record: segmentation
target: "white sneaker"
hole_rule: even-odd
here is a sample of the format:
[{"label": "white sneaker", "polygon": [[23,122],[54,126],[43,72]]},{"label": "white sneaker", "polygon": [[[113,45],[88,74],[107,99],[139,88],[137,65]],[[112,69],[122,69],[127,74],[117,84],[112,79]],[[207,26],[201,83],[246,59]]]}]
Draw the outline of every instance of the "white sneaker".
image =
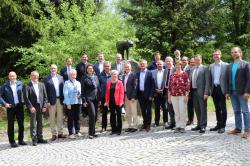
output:
[{"label": "white sneaker", "polygon": [[68,137],[71,139],[75,139],[76,138],[75,135],[72,134]]},{"label": "white sneaker", "polygon": [[76,136],[81,137],[82,135],[80,132],[76,134]]}]

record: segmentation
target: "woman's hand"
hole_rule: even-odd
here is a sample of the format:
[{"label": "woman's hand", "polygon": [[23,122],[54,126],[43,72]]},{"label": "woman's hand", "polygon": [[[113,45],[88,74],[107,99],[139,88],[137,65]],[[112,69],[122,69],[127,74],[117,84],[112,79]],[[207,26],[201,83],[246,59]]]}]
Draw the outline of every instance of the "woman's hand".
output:
[{"label": "woman's hand", "polygon": [[70,110],[71,110],[71,105],[67,105],[67,109]]}]

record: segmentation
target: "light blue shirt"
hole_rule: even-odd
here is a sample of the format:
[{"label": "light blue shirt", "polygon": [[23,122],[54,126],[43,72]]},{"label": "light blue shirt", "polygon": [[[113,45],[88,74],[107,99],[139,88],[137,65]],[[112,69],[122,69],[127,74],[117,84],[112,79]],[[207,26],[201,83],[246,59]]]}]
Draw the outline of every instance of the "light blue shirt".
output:
[{"label": "light blue shirt", "polygon": [[234,62],[232,66],[232,90],[236,90],[236,83],[235,78],[236,74],[239,64],[239,62]]},{"label": "light blue shirt", "polygon": [[140,86],[139,84],[140,91],[144,91],[145,79],[146,74],[147,70],[146,68],[144,71],[140,71],[140,79],[139,77],[140,81]]},{"label": "light blue shirt", "polygon": [[219,85],[220,84],[220,80],[221,68],[221,62],[219,63],[215,63],[214,66],[214,71],[213,76],[214,76],[213,80],[213,84],[215,85]]},{"label": "light blue shirt", "polygon": [[19,102],[17,91],[17,86],[16,82],[12,83],[10,80],[10,84],[12,91],[14,99],[14,103],[16,104],[20,103]]},{"label": "light blue shirt", "polygon": [[67,80],[64,85],[63,90],[64,97],[64,101],[63,103],[67,105],[76,104],[82,104],[82,102],[81,97],[79,98],[77,97],[81,96],[81,90],[81,86],[80,82],[76,80],[72,81],[73,80]]}]

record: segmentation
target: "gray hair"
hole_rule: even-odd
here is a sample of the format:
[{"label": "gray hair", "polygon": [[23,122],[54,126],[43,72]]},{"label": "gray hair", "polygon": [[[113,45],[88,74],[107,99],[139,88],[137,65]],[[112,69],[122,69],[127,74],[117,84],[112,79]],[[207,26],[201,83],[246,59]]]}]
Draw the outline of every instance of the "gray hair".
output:
[{"label": "gray hair", "polygon": [[75,69],[71,69],[70,71],[70,75],[73,74],[77,74],[77,71]]},{"label": "gray hair", "polygon": [[119,74],[118,70],[111,70],[110,74],[111,72],[111,76],[112,75],[116,73],[118,75]]}]

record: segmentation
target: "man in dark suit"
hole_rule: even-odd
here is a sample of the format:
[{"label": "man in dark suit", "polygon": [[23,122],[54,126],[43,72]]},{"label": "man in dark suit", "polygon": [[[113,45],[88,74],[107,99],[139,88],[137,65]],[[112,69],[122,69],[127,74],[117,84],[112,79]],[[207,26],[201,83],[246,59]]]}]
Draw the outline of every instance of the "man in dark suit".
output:
[{"label": "man in dark suit", "polygon": [[225,131],[227,117],[226,98],[225,96],[227,83],[226,80],[226,76],[227,68],[228,64],[222,61],[221,58],[221,51],[219,50],[215,50],[213,53],[213,55],[214,63],[210,65],[209,70],[210,70],[211,80],[211,96],[212,96],[215,108],[217,123],[217,125],[209,130],[212,131],[218,131],[218,133],[224,133]]},{"label": "man in dark suit", "polygon": [[81,57],[82,61],[83,62],[79,62],[81,63],[77,64],[76,68],[77,74],[77,81],[81,81],[82,76],[85,75],[86,71],[86,67],[89,63],[88,62],[88,55],[84,53],[83,53]]},{"label": "man in dark suit", "polygon": [[101,96],[102,112],[102,128],[101,132],[106,131],[107,125],[107,117],[108,109],[106,105],[105,104],[105,99],[106,89],[107,81],[112,78],[111,77],[110,71],[111,69],[111,63],[109,61],[105,61],[104,64],[104,68],[103,73],[102,71],[99,77],[99,80],[101,88]]},{"label": "man in dark suit", "polygon": [[115,64],[114,62],[111,66],[111,70],[117,70],[119,74],[118,79],[121,80],[122,80],[122,76],[124,73],[124,64],[122,62],[122,55],[119,53],[116,54],[116,59]]},{"label": "man in dark suit", "polygon": [[137,92],[138,100],[140,105],[143,118],[143,124],[141,130],[146,129],[146,131],[149,131],[150,129],[151,121],[152,117],[152,113],[151,108],[154,95],[155,88],[155,84],[153,79],[152,74],[148,69],[147,71],[147,61],[143,59],[140,62],[140,70],[137,74],[138,83],[137,84]]},{"label": "man in dark suit", "polygon": [[73,69],[72,64],[73,64],[73,60],[72,57],[68,57],[66,60],[66,66],[61,69],[60,74],[63,78],[64,82],[68,80],[69,80],[70,72],[71,69]]},{"label": "man in dark suit", "polygon": [[63,89],[64,83],[63,78],[61,75],[57,74],[57,66],[54,64],[52,64],[50,68],[51,73],[47,75],[44,79],[44,82],[46,89],[48,100],[49,119],[50,123],[51,130],[52,136],[51,140],[53,141],[57,139],[57,137],[60,138],[66,138],[66,137],[63,133]]},{"label": "man in dark suit", "polygon": [[155,108],[155,127],[159,126],[160,116],[160,109],[162,109],[163,113],[163,120],[164,124],[168,125],[168,121],[167,116],[168,118],[166,104],[166,99],[163,93],[164,89],[165,82],[166,80],[166,75],[164,75],[164,71],[163,66],[164,62],[162,60],[158,60],[156,63],[157,65],[157,69],[153,70],[152,73],[153,78],[155,83],[155,94],[154,98]]},{"label": "man in dark suit", "polygon": [[[188,116],[188,120],[186,124],[186,125],[190,125],[193,124],[194,112],[193,102],[192,97],[192,89],[190,86],[190,91],[189,95],[188,104],[187,110]],[[187,73],[189,74],[187,75],[190,75],[190,71],[192,67],[191,64],[189,66],[189,58],[185,56],[183,56],[182,59],[183,71]]]},{"label": "man in dark suit", "polygon": [[154,54],[154,60],[151,65],[150,65],[146,68],[149,70],[153,70],[157,69],[157,63],[156,65],[157,61],[161,60],[161,55],[159,51],[156,51]]},{"label": "man in dark suit", "polygon": [[17,76],[15,72],[11,71],[8,76],[9,80],[9,81],[2,85],[0,89],[0,104],[4,106],[7,110],[8,130],[7,129],[9,141],[11,147],[16,147],[18,146],[15,141],[14,136],[14,124],[15,118],[16,118],[18,125],[18,144],[21,145],[25,145],[27,144],[23,141],[24,135],[24,125],[23,121],[24,121],[23,100],[23,90],[24,86],[22,82],[17,80],[16,81]]},{"label": "man in dark suit", "polygon": [[200,133],[205,133],[206,128],[207,124],[207,100],[210,93],[210,78],[209,69],[205,66],[202,65],[202,56],[199,54],[198,53],[195,57],[195,67],[191,69],[190,73],[191,73],[189,77],[191,81],[192,90],[193,94],[193,102],[197,118],[197,126],[191,129],[193,131],[199,130]]},{"label": "man in dark suit", "polygon": [[47,98],[46,89],[44,85],[44,84],[39,82],[39,73],[36,71],[32,71],[31,74],[31,80],[26,87],[24,93],[24,99],[27,106],[30,112],[30,132],[33,146],[36,146],[38,142],[39,143],[47,143],[47,141],[43,139],[43,113],[46,112],[47,108]]},{"label": "man in dark suit", "polygon": [[[168,100],[168,88],[170,79],[170,75],[175,71],[175,69],[173,65],[173,58],[169,56],[168,55],[165,59],[166,68],[165,68],[164,72],[164,76],[166,80],[164,84],[164,89],[163,93],[166,99],[167,105],[167,112],[169,113],[170,117],[170,123],[165,122],[165,129],[173,129],[175,126],[175,115],[172,103],[169,103]],[[168,117],[166,115],[166,120],[168,121]],[[167,115],[169,114],[165,114]]]},{"label": "man in dark suit", "polygon": [[246,139],[250,137],[250,114],[248,105],[248,101],[250,94],[250,66],[249,62],[242,60],[242,50],[238,47],[233,47],[231,50],[231,54],[234,60],[235,61],[228,66],[227,76],[227,80],[228,84],[226,94],[227,98],[230,96],[231,101],[234,112],[235,118],[235,129],[227,133],[230,134],[237,135],[241,133],[242,129],[242,115],[243,113],[244,134],[243,132],[242,138]]},{"label": "man in dark suit", "polygon": [[131,71],[131,64],[128,62],[126,62],[124,66],[125,75],[123,75],[123,79],[122,79],[124,87],[124,91],[125,95],[124,94],[125,102],[125,106],[126,114],[128,122],[128,130],[127,128],[126,132],[132,132],[137,131],[138,126],[137,107],[137,79],[136,74]]},{"label": "man in dark suit", "polygon": [[103,52],[102,54],[101,52],[98,56],[98,60],[94,65],[94,69],[95,73],[99,78],[100,73],[103,71],[104,67],[103,65],[105,60]]}]

